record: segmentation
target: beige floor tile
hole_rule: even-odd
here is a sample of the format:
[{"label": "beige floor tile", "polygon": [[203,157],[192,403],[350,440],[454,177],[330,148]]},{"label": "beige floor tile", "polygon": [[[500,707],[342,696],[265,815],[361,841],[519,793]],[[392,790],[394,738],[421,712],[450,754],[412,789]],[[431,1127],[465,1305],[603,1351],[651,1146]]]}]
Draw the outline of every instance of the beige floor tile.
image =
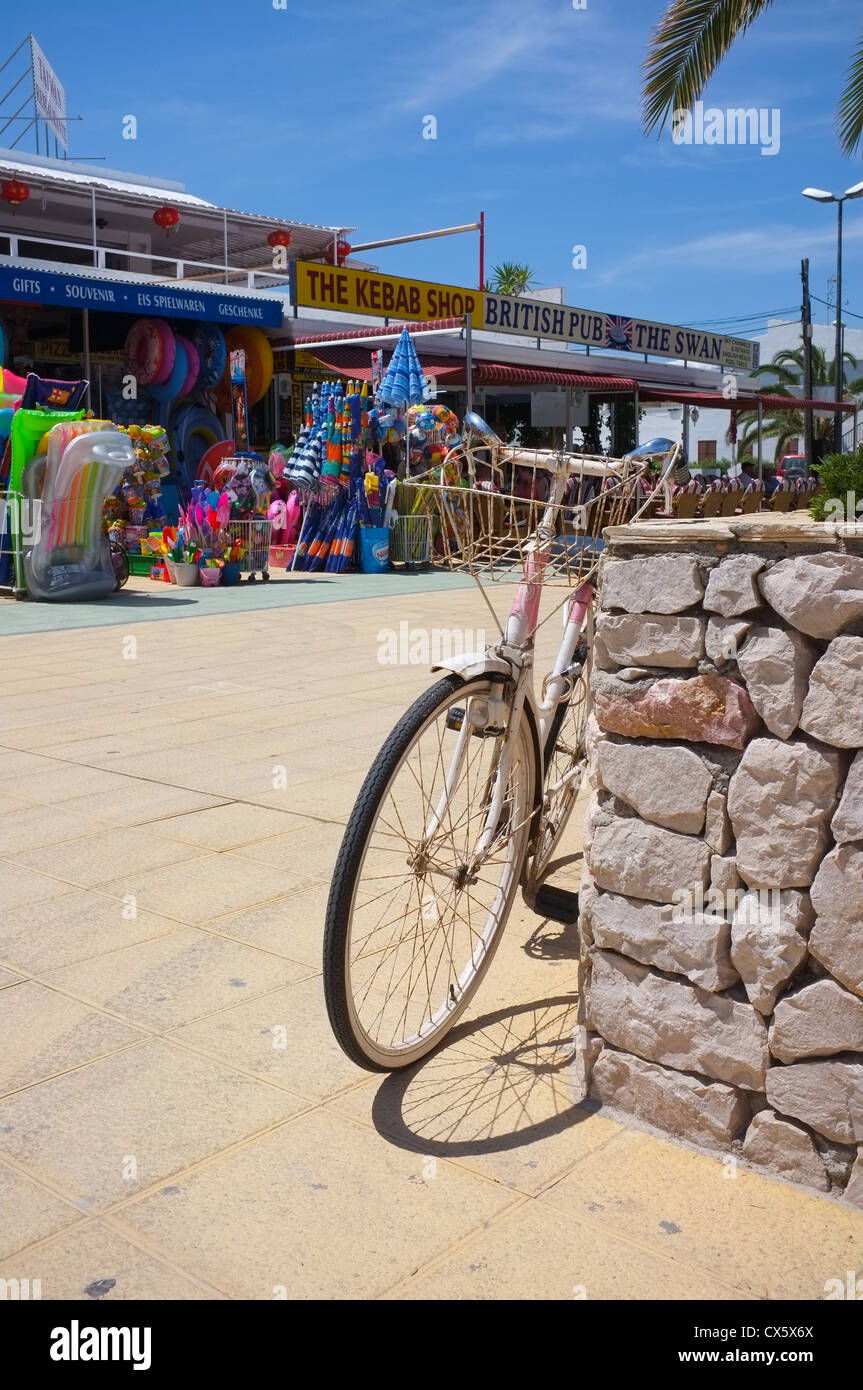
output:
[{"label": "beige floor tile", "polygon": [[277,837],[306,829],[309,823],[301,817],[285,812],[238,801],[230,802],[205,810],[172,817],[162,825],[154,824],[153,828],[173,839],[213,850],[225,850],[258,843],[271,837]]},{"label": "beige floor tile", "polygon": [[307,974],[306,967],[274,955],[190,928],[48,973],[43,978],[49,984],[106,1009],[140,1026],[158,1031],[174,1027],[236,1004],[239,1000],[274,990]]},{"label": "beige floor tile", "polygon": [[63,1192],[84,1211],[97,1212],[154,1183],[166,1180],[172,1175],[235,1142],[297,1112],[305,1104],[301,1099],[156,1039],[48,1081],[0,1102],[0,1154],[8,1154],[38,1178]]},{"label": "beige floor tile", "polygon": [[[0,915],[0,958],[27,974],[36,974],[183,929],[180,924],[137,908],[134,918],[128,915],[134,908],[117,899],[81,889],[70,891],[64,884],[66,891],[62,896]],[[0,863],[0,880],[4,866]]]},{"label": "beige floor tile", "polygon": [[743,1297],[706,1274],[685,1267],[674,1261],[530,1201],[501,1217],[443,1261],[393,1290],[389,1296],[395,1299],[426,1300],[600,1301],[605,1300],[725,1300]]},{"label": "beige floor tile", "polygon": [[352,810],[364,779],[364,769],[329,776],[324,779],[310,779],[305,775],[294,780],[292,777],[284,790],[264,790],[247,795],[258,804],[270,806],[280,809],[296,810],[308,816],[345,824]]},{"label": "beige floor tile", "polygon": [[699,1269],[759,1299],[820,1299],[827,1279],[863,1264],[863,1216],[786,1184],[739,1170],[734,1178],[724,1161],[685,1150],[645,1134],[628,1131],[617,1136],[602,1152],[588,1157],[539,1200],[596,1225],[604,1231],[626,1236]]},{"label": "beige floor tile", "polygon": [[[424,1156],[395,1148],[378,1136],[332,1114],[315,1111],[299,1123],[286,1125],[157,1193],[122,1209],[121,1222],[153,1242],[169,1257],[240,1297],[272,1300],[275,1287],[284,1287],[288,1298],[363,1298],[380,1293],[503,1209],[513,1199],[505,1189],[479,1181],[450,1165],[439,1163],[435,1178],[423,1176]],[[254,1252],[250,1259],[238,1261],[238,1249]]]},{"label": "beige floor tile", "polygon": [[79,809],[91,813],[104,796],[135,787],[131,779],[99,769],[64,764],[56,768],[44,765],[48,761],[43,759],[43,770],[28,772],[25,776],[13,775],[7,788],[0,782],[0,790],[6,789],[14,793],[14,786],[20,784],[23,794],[31,800],[49,805],[85,798],[85,804]]},{"label": "beige floor tile", "polygon": [[0,854],[12,856],[27,850],[36,850],[104,830],[105,822],[94,816],[75,811],[70,811],[59,805],[50,809],[43,805],[34,804],[6,814],[0,813]]},{"label": "beige floor tile", "polygon": [[38,1250],[23,1253],[0,1268],[0,1277],[30,1278],[41,1280],[41,1300],[100,1302],[128,1300],[200,1300],[223,1299],[224,1295],[148,1254],[109,1226],[99,1222],[87,1222],[47,1243]]},{"label": "beige floor tile", "polygon": [[169,867],[144,874],[131,874],[102,885],[104,891],[116,896],[135,895],[140,908],[173,917],[192,925],[206,922],[210,919],[301,890],[312,881],[308,876],[264,865],[233,852],[211,854],[189,861],[177,869]]},{"label": "beige floor tile", "polygon": [[450,1159],[522,1192],[535,1193],[588,1154],[606,1144],[623,1127],[578,1105],[580,1093],[572,1065],[575,1001],[543,999],[533,1005],[511,1005],[458,1024],[442,1047],[417,1067],[351,1091],[331,1102],[334,1108],[374,1126],[400,1143],[419,1147],[424,1153]]},{"label": "beige floor tile", "polygon": [[330,1096],[367,1078],[368,1074],[348,1060],[334,1039],[326,1014],[320,975],[316,976],[171,1032],[170,1038],[301,1095],[319,1099]]},{"label": "beige floor tile", "polygon": [[225,936],[278,953],[309,966],[317,971],[321,969],[325,912],[329,885],[317,882],[311,887],[290,896],[238,913],[213,919],[204,924],[207,929]]},{"label": "beige floor tile", "polygon": [[142,827],[108,829],[103,825],[101,832],[63,843],[25,851],[14,856],[13,861],[17,865],[36,870],[80,887],[93,887],[109,881],[121,881],[117,875],[132,876],[172,864],[178,876],[183,873],[182,862],[200,858],[200,848],[171,840]]},{"label": "beige floor tile", "polygon": [[307,820],[301,827],[286,834],[246,845],[239,851],[244,857],[266,863],[300,869],[306,874],[329,884],[344,832],[343,825]]},{"label": "beige floor tile", "polygon": [[152,822],[156,823],[164,818],[208,808],[220,804],[220,798],[183,787],[118,777],[117,781],[124,785],[113,791],[102,791],[95,797],[71,798],[64,803],[65,810],[90,810],[101,819],[120,826],[134,826]]},{"label": "beige floor tile", "polygon": [[[0,1260],[5,1260],[35,1242],[81,1220],[80,1212],[27,1177],[5,1164],[0,1163]],[[27,1277],[24,1269],[9,1267],[6,1271],[0,1265],[0,1275]]]},{"label": "beige floor tile", "polygon": [[69,884],[5,858],[0,860],[0,922],[8,914],[19,908],[30,909],[40,904],[68,893]]},{"label": "beige floor tile", "polygon": [[34,981],[25,981],[5,997],[0,1012],[0,1094],[5,1094],[67,1071],[140,1040],[141,1031]]}]

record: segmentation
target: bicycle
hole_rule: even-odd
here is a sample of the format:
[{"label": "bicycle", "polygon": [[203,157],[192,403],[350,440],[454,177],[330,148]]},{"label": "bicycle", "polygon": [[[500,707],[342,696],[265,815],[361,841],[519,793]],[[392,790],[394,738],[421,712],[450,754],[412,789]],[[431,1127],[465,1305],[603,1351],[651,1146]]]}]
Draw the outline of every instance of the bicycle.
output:
[{"label": "bicycle", "polygon": [[[436,1048],[467,1007],[490,965],[520,885],[528,905],[536,906],[584,777],[593,582],[603,549],[602,531],[644,513],[650,497],[639,504],[635,490],[654,454],[637,450],[623,459],[507,447],[477,414],[465,418],[462,440],[442,467],[413,481],[424,509],[435,522],[444,564],[474,576],[501,632],[497,643],[434,667],[444,673],[405,713],[375,759],[358,795],[337,858],[327,907],[324,940],[324,989],[330,1023],[341,1047],[354,1062],[373,1072],[408,1067]],[[565,596],[541,621],[563,609],[563,639],[537,698],[533,685],[533,656],[543,590],[562,586]],[[515,596],[504,624],[498,622],[482,581],[515,582]],[[674,444],[664,457],[660,480],[668,494],[680,447]]]}]

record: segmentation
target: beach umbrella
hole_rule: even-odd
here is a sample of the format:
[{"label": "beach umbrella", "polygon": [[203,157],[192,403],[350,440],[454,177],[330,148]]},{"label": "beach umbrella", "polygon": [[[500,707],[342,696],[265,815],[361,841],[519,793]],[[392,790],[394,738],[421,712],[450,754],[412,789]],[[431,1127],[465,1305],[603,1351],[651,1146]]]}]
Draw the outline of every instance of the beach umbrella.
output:
[{"label": "beach umbrella", "polygon": [[411,336],[405,328],[398,341],[378,391],[378,397],[383,403],[403,409],[430,399],[430,389],[424,375]]}]

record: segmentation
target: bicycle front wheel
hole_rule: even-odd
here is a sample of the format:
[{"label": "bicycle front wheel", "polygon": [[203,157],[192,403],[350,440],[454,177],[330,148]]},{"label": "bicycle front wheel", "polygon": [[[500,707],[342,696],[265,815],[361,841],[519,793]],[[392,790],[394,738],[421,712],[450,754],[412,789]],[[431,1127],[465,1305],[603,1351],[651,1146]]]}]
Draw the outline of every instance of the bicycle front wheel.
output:
[{"label": "bicycle front wheel", "polygon": [[[492,959],[517,891],[524,861],[533,806],[534,748],[524,721],[513,738],[508,776],[499,805],[493,799],[505,732],[488,725],[488,698],[497,691],[488,680],[463,681],[451,674],[438,681],[411,706],[384,745],[361,790],[343,838],[329,895],[324,944],[324,986],[329,1019],[341,1047],[356,1063],[371,1070],[393,1070],[410,1065],[436,1047],[468,1005]],[[492,832],[485,852],[477,856],[476,845],[487,828]]]}]

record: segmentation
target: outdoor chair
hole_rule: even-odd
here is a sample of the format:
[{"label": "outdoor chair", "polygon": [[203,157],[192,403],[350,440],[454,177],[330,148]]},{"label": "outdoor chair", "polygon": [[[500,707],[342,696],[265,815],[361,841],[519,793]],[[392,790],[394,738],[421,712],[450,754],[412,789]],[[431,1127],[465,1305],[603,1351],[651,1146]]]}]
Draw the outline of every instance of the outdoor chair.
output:
[{"label": "outdoor chair", "polygon": [[781,479],[768,503],[770,510],[784,512],[789,510],[796,498],[796,490],[785,479]]},{"label": "outdoor chair", "polygon": [[729,482],[725,486],[720,513],[723,517],[734,516],[741,505],[745,494],[745,489],[738,484]]},{"label": "outdoor chair", "polygon": [[759,511],[764,501],[765,489],[763,480],[757,479],[748,485],[744,492],[740,506],[742,514],[749,514]]},{"label": "outdoor chair", "polygon": [[722,512],[725,496],[725,489],[721,480],[717,479],[710,483],[703,497],[700,514],[702,519],[708,519],[716,517]]},{"label": "outdoor chair", "polygon": [[702,496],[702,490],[697,480],[693,479],[688,483],[675,489],[672,496],[672,511],[675,519],[693,519],[699,506]]}]

